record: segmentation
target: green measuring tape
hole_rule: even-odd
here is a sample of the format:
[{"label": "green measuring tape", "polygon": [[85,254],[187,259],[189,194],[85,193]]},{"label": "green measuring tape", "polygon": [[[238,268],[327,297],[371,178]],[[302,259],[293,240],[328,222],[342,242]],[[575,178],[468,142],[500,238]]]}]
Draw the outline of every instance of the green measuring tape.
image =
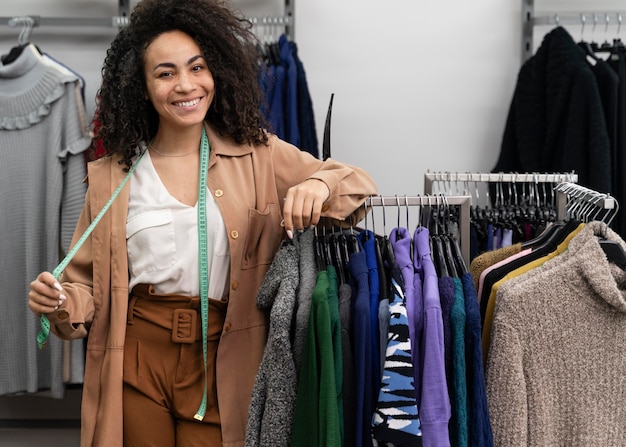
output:
[{"label": "green measuring tape", "polygon": [[[53,270],[52,274],[58,281],[64,270],[83,244],[87,239],[120,192],[129,179],[145,152],[144,150],[140,155],[135,163],[131,167],[122,182],[114,192],[108,201],[88,227],[70,251],[64,258],[58,266]],[[44,313],[40,318],[40,330],[37,336],[37,342],[39,349],[43,349],[47,343],[50,331],[50,322]]]},{"label": "green measuring tape", "polygon": [[207,386],[206,382],[207,372],[207,341],[209,304],[208,299],[209,276],[208,267],[207,232],[206,197],[208,164],[210,148],[208,139],[205,128],[203,127],[200,152],[200,158],[199,186],[198,195],[198,229],[199,251],[199,267],[201,311],[204,376],[204,388],[203,397],[199,408],[194,416],[196,420],[203,420],[206,413],[207,399]]}]

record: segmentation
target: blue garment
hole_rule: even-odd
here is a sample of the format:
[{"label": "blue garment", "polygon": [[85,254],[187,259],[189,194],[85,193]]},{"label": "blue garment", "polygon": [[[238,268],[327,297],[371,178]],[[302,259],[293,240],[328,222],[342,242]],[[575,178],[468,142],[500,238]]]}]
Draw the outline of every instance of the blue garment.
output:
[{"label": "blue garment", "polygon": [[468,408],[469,417],[468,424],[470,446],[492,447],[494,443],[489,413],[486,391],[482,349],[480,313],[477,298],[477,294],[471,273],[465,273],[461,278],[465,300],[466,323],[465,336],[465,346],[467,378]]},{"label": "blue garment", "polygon": [[369,275],[365,251],[361,251],[350,254],[350,259],[347,266],[351,276],[353,291],[353,331],[354,367],[355,375],[354,380],[355,386],[356,420],[355,446],[372,447],[372,439],[370,431],[371,419],[373,409],[372,380],[372,356],[370,308]]},{"label": "blue garment", "polygon": [[366,256],[366,260],[368,268],[370,305],[370,342],[372,346],[372,362],[370,367],[372,370],[372,382],[371,384],[372,392],[376,394],[380,387],[380,380],[381,376],[380,365],[379,338],[378,310],[380,293],[380,284],[378,270],[378,263],[376,253],[376,238],[373,232],[369,230],[363,230],[359,233],[358,238],[361,242]]},{"label": "blue garment", "polygon": [[303,64],[298,55],[296,42],[289,42],[292,52],[292,54],[297,71],[297,96],[298,120],[301,142],[299,148],[312,154],[315,158],[319,158],[319,152],[317,134],[313,106],[308,86],[306,75]]},{"label": "blue garment", "polygon": [[443,277],[440,277],[438,283],[440,294],[440,299],[442,310],[442,314],[444,341],[444,361],[448,385],[449,393],[451,396],[452,362],[452,332],[450,314],[451,316],[451,309],[455,299],[454,283],[452,277],[447,276]]},{"label": "blue garment", "polygon": [[[260,71],[260,80],[259,80],[264,99],[260,107],[261,112],[266,119],[271,123],[271,107],[275,85],[275,66],[270,64],[262,64]],[[270,124],[270,128],[273,130],[274,125]]]},{"label": "blue garment", "polygon": [[280,139],[287,140],[286,136],[284,110],[284,99],[286,87],[286,71],[284,66],[280,65],[274,65],[274,85],[270,105],[270,111],[268,119],[271,125],[271,129]]},{"label": "blue garment", "polygon": [[376,410],[372,418],[372,430],[374,438],[378,441],[390,443],[401,446],[421,445],[421,431],[413,380],[411,348],[406,309],[402,290],[395,278],[392,278],[393,292],[393,297],[390,301],[390,311],[391,315],[385,365],[382,377]]},{"label": "blue garment", "polygon": [[292,48],[289,43],[285,34],[281,34],[278,43],[281,61],[285,69],[286,76],[285,80],[284,119],[285,137],[287,141],[300,148],[300,133],[298,117],[298,112],[297,69],[292,52]]}]

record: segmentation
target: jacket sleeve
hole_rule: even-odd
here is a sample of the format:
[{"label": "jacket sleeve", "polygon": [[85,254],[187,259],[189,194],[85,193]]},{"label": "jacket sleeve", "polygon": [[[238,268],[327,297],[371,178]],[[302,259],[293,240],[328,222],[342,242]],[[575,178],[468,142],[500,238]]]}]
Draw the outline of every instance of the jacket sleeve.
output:
[{"label": "jacket sleeve", "polygon": [[323,208],[322,215],[333,219],[342,220],[350,217],[353,223],[359,222],[364,217],[366,210],[361,206],[364,200],[370,195],[377,194],[377,187],[372,177],[361,168],[351,165],[339,162],[331,158],[324,161],[317,159],[310,154],[272,135],[270,141],[279,197],[282,201],[289,188],[308,179],[317,179],[324,182],[330,190],[330,195]]},{"label": "jacket sleeve", "polygon": [[[47,315],[51,326],[51,332],[62,339],[79,339],[87,336],[89,326],[93,318],[94,310],[92,266],[92,241],[90,236],[80,248],[61,276],[60,281],[63,288],[63,292],[67,298],[57,310]],[[71,247],[73,247],[90,224],[90,208],[89,195],[87,192],[85,203],[79,218],[72,238]]]}]

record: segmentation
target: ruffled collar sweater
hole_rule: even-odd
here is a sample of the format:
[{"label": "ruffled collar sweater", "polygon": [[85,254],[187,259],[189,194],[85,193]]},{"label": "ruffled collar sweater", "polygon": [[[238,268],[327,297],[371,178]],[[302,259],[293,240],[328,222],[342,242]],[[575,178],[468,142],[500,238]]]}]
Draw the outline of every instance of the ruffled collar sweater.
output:
[{"label": "ruffled collar sweater", "polygon": [[[72,342],[71,362],[64,363],[64,342],[52,337],[44,353],[38,351],[35,339],[40,320],[24,305],[29,283],[42,271],[54,269],[64,253],[60,248],[67,250],[84,201],[86,172],[84,152],[91,142],[86,122],[84,106],[79,79],[63,66],[40,54],[35,45],[27,45],[13,62],[5,65],[0,62],[0,201],[2,208],[0,215],[0,253],[10,254],[0,270],[0,283],[4,287],[0,309],[0,338],[3,342],[1,350],[4,368],[0,375],[0,395],[26,392],[33,393],[43,389],[49,390],[52,397],[63,398],[67,372],[72,383],[83,382],[83,341]],[[70,368],[64,371],[64,366],[69,364]]]},{"label": "ruffled collar sweater", "polygon": [[625,242],[602,222],[590,222],[571,241],[567,251],[525,274],[504,283],[498,290],[487,369],[487,391],[495,446],[594,445],[623,445],[626,438],[626,354],[626,272],[608,260],[598,241],[603,238],[615,241],[626,250]]},{"label": "ruffled collar sweater", "polygon": [[52,104],[66,93],[66,83],[78,82],[79,78],[68,70],[64,70],[41,54],[33,44],[28,44],[22,51],[19,57],[11,63],[6,65],[0,62],[0,129],[5,130],[24,129],[42,121],[50,112]]}]

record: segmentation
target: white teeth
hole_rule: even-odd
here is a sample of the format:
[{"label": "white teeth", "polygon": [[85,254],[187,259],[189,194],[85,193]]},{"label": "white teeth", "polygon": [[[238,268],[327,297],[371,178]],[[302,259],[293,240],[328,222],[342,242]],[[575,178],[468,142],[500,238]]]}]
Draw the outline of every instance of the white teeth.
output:
[{"label": "white teeth", "polygon": [[201,99],[197,98],[196,99],[189,101],[175,103],[176,106],[185,107],[190,107],[196,105],[199,101]]}]

